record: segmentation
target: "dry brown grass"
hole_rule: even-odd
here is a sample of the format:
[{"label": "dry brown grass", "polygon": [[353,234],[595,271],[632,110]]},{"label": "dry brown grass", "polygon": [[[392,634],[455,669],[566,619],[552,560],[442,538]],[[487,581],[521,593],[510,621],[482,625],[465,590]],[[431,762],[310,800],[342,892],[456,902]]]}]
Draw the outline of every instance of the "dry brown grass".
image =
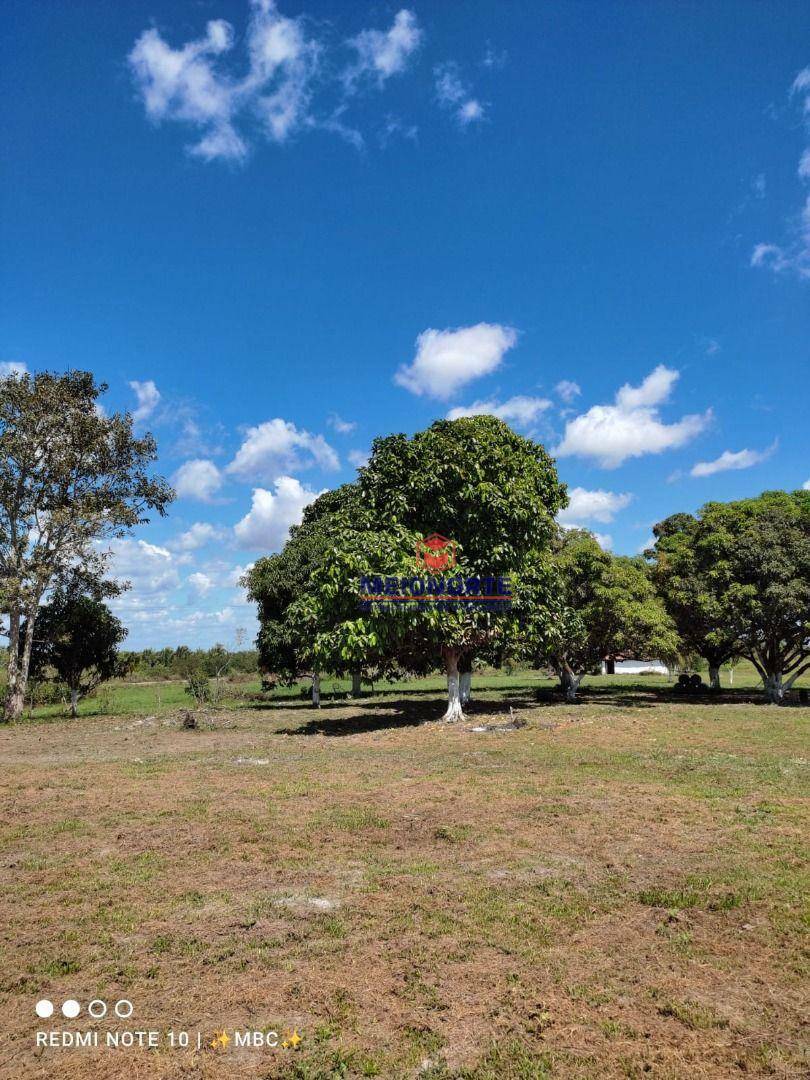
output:
[{"label": "dry brown grass", "polygon": [[[808,709],[657,702],[653,694],[618,700],[604,694],[576,708],[514,700],[529,725],[512,733],[472,733],[469,726],[496,718],[504,706],[493,692],[475,704],[469,725],[419,724],[438,699],[376,699],[312,711],[301,705],[216,715],[202,731],[182,731],[172,719],[97,718],[0,730],[3,763],[1,1075],[17,1078],[410,1077],[527,1080],[533,1078],[805,1076],[809,1064],[801,1043],[805,866]],[[191,1030],[298,1028],[304,1041],[294,1050],[34,1050],[34,1031],[62,1024],[35,1019],[35,1000],[131,998],[134,1028]]]}]

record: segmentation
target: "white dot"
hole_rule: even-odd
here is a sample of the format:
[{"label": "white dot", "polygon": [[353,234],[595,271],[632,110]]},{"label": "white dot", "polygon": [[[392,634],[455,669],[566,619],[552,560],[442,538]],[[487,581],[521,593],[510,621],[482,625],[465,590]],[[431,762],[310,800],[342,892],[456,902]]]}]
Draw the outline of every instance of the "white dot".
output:
[{"label": "white dot", "polygon": [[42,999],[36,1003],[35,1009],[37,1016],[44,1019],[49,1017],[53,1014],[54,1007],[51,1001],[47,999]]},{"label": "white dot", "polygon": [[62,1006],[62,1012],[64,1016],[71,1019],[77,1017],[81,1010],[81,1007],[78,1001],[74,999],[67,999]]},{"label": "white dot", "polygon": [[114,1009],[116,1016],[122,1019],[127,1019],[133,1014],[133,1003],[127,999],[121,999],[116,1002]]}]

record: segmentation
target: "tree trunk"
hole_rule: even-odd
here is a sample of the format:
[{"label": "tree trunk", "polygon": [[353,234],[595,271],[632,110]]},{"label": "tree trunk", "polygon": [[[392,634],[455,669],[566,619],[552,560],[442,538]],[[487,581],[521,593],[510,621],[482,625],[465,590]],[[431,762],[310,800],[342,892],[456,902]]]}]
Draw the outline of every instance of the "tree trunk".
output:
[{"label": "tree trunk", "polygon": [[784,695],[784,688],[782,682],[782,673],[768,675],[764,681],[765,695],[767,700],[771,703],[778,704],[782,702]]},{"label": "tree trunk", "polygon": [[719,667],[709,665],[709,678],[710,688],[717,691],[721,690],[720,673]]},{"label": "tree trunk", "polygon": [[7,672],[7,688],[4,709],[4,722],[18,721],[23,713],[33,639],[36,609],[34,609],[34,614],[29,613],[26,622],[22,653],[20,655],[20,611],[12,612],[9,617],[9,648]]},{"label": "tree trunk", "polygon": [[78,693],[78,688],[71,688],[70,693],[70,707],[71,717],[75,719],[77,717]]},{"label": "tree trunk", "polygon": [[471,683],[472,671],[465,671],[460,674],[460,701],[462,706],[467,705],[471,699]]},{"label": "tree trunk", "polygon": [[577,691],[583,677],[583,674],[576,675],[571,669],[563,669],[561,676],[561,683],[564,690],[565,700],[570,703],[575,703],[577,699]]},{"label": "tree trunk", "polygon": [[460,694],[460,677],[458,668],[459,654],[459,649],[446,648],[444,652],[444,656],[447,675],[448,699],[448,708],[441,720],[447,722],[456,722],[464,719]]},{"label": "tree trunk", "polygon": [[351,693],[353,698],[358,698],[361,696],[362,686],[362,679],[360,671],[353,671],[351,675],[352,681],[352,688]]},{"label": "tree trunk", "polygon": [[605,674],[610,675],[615,675],[615,658],[608,658],[606,661],[606,669]]},{"label": "tree trunk", "polygon": [[316,708],[320,708],[320,673],[315,673],[312,677],[312,705]]}]

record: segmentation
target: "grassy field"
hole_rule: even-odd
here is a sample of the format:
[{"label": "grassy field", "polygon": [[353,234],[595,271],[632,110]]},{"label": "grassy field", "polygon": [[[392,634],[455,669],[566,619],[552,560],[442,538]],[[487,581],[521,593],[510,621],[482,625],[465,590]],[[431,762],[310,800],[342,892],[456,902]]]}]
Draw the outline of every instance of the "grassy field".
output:
[{"label": "grassy field", "polygon": [[[105,684],[92,696],[79,703],[80,716],[161,715],[193,705],[181,680],[163,680],[143,681],[129,679]],[[232,709],[255,708],[258,703],[274,704],[280,701],[296,700],[309,693],[310,679],[289,687],[279,686],[271,692],[262,695],[259,678],[223,681],[221,685],[222,704]],[[517,689],[552,693],[559,684],[544,672],[519,670],[510,675],[498,670],[475,674],[475,686],[480,689]],[[585,676],[583,691],[619,689],[627,691],[673,688],[677,678],[652,676]],[[755,697],[762,681],[749,661],[741,661],[731,670],[721,669],[721,684],[724,689],[751,691]],[[399,695],[443,690],[445,679],[437,675],[431,678],[379,684],[372,689],[383,695]],[[36,707],[25,717],[39,721],[63,717],[66,713],[66,702]],[[325,698],[348,693],[351,683],[349,679],[326,676],[322,679],[322,692]],[[796,687],[810,687],[810,671],[797,681]]]},{"label": "grassy field", "polygon": [[[591,680],[578,707],[559,704],[544,681],[525,674],[479,681],[466,724],[424,723],[442,712],[441,695],[427,683],[403,685],[358,702],[332,701],[316,712],[291,696],[262,703],[240,689],[239,707],[209,712],[198,731],[180,729],[181,687],[131,687],[109,694],[110,713],[67,721],[52,714],[0,731],[2,774],[0,993],[4,1018],[0,1076],[28,1078],[255,1078],[422,1077],[431,1080],[526,1080],[543,1077],[602,1078],[805,1077],[810,1063],[801,1033],[807,1005],[808,708],[762,706],[743,689],[711,701],[676,700],[654,681]],[[35,1049],[36,1030],[126,1029],[160,1031],[157,1049]],[[132,1020],[37,1021],[33,1003],[40,999],[132,1000]],[[253,1049],[235,1046],[234,1034],[246,1030],[300,1034],[297,1048]],[[167,1046],[168,1031],[190,1032],[190,1048]],[[511,709],[524,726],[504,731]],[[222,1029],[232,1042],[209,1046]]]}]

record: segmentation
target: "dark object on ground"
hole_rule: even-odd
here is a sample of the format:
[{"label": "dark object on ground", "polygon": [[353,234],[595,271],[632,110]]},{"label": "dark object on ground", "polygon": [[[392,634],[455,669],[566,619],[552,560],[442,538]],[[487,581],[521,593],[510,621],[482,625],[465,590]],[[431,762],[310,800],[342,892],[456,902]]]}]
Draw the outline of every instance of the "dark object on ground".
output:
[{"label": "dark object on ground", "polygon": [[186,711],[183,716],[182,727],[187,730],[193,730],[197,729],[197,720],[195,714],[190,711]]},{"label": "dark object on ground", "polygon": [[692,674],[682,673],[679,677],[675,689],[677,693],[702,693],[709,689],[698,674]]}]

